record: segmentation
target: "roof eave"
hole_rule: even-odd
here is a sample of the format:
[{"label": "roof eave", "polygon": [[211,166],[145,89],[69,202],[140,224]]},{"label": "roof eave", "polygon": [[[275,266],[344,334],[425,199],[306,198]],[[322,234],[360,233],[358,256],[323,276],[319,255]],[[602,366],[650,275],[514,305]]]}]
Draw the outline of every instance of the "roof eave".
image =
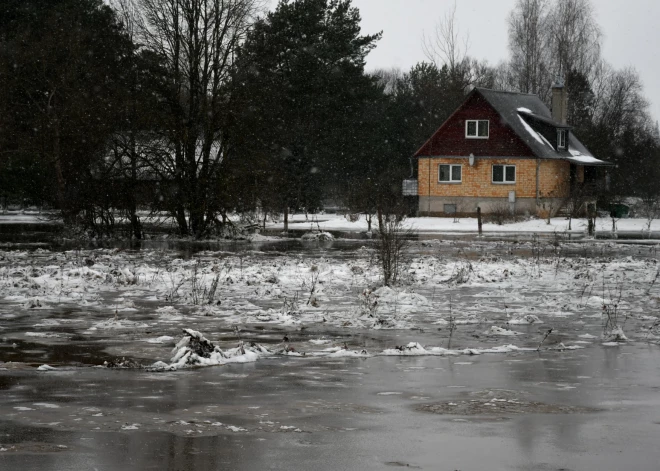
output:
[{"label": "roof eave", "polygon": [[567,156],[566,160],[573,164],[580,166],[603,167],[616,167],[616,164],[600,160],[596,162],[582,162],[575,160],[577,159],[568,158]]}]

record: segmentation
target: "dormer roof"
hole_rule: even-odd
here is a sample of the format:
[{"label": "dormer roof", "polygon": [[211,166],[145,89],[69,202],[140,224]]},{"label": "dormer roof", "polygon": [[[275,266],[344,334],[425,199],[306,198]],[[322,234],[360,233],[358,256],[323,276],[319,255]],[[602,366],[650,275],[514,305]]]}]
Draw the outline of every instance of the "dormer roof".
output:
[{"label": "dormer roof", "polygon": [[538,158],[551,159],[564,159],[584,164],[595,165],[599,163],[607,166],[608,163],[595,158],[573,133],[569,133],[568,148],[564,150],[556,148],[556,143],[544,135],[543,125],[557,129],[571,129],[571,127],[554,121],[550,111],[537,95],[500,91],[483,88],[476,88],[473,92],[480,93],[486,100],[500,115],[503,119],[530,148]]}]

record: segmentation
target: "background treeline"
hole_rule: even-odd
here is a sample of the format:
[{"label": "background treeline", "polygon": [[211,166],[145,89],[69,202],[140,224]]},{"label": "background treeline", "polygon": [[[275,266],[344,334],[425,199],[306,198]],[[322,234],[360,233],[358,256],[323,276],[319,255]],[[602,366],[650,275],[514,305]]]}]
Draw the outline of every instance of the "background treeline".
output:
[{"label": "background treeline", "polygon": [[611,186],[613,194],[644,196],[657,193],[659,142],[657,124],[651,120],[637,73],[633,69],[613,70],[600,57],[601,36],[588,0],[520,0],[509,19],[510,62],[496,66],[469,57],[469,46],[458,32],[452,12],[423,43],[428,60],[407,71],[365,71],[366,55],[376,46],[381,33],[362,35],[359,13],[348,0],[282,0],[273,12],[266,12],[260,0],[116,0],[109,5],[101,0],[5,0],[0,8],[0,196],[56,207],[67,223],[80,225],[97,233],[111,232],[118,212],[130,222],[133,236],[143,237],[138,208],[170,213],[182,235],[201,236],[223,226],[231,212],[317,210],[330,200],[364,213],[405,211],[408,203],[401,196],[401,180],[415,174],[410,157],[451,113],[474,85],[538,94],[547,102],[551,83],[561,74],[570,90],[570,124],[597,157],[618,163]]}]

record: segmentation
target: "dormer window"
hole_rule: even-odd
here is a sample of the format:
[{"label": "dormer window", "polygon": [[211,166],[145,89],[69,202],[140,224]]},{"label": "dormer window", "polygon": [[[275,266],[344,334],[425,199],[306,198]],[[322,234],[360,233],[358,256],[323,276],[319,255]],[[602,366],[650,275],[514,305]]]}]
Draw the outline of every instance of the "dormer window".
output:
[{"label": "dormer window", "polygon": [[466,138],[475,139],[489,139],[489,120],[466,120],[466,125],[465,132]]},{"label": "dormer window", "polygon": [[568,131],[564,129],[559,129],[557,132],[557,149],[560,150],[566,150],[567,148]]}]

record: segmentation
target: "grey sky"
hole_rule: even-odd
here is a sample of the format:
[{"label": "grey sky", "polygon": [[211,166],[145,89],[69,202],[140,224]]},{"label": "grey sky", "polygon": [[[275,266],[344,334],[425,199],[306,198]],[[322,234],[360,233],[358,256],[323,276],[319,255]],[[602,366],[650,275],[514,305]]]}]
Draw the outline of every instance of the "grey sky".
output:
[{"label": "grey sky", "polygon": [[[660,2],[656,0],[592,0],[598,22],[604,35],[602,56],[616,68],[631,66],[637,69],[644,83],[645,95],[651,103],[650,111],[655,120],[660,119],[660,58],[658,50],[660,46]],[[363,34],[383,31],[383,38],[368,58],[368,69],[399,67],[405,71],[416,63],[425,59],[422,48],[422,32],[431,33],[438,22],[453,5],[454,0],[352,0],[361,13]],[[461,33],[469,34],[470,42],[469,54],[479,59],[487,59],[492,66],[506,59],[508,55],[506,19],[516,0],[457,0],[457,23]],[[271,0],[272,5],[277,5],[277,0]]]}]

